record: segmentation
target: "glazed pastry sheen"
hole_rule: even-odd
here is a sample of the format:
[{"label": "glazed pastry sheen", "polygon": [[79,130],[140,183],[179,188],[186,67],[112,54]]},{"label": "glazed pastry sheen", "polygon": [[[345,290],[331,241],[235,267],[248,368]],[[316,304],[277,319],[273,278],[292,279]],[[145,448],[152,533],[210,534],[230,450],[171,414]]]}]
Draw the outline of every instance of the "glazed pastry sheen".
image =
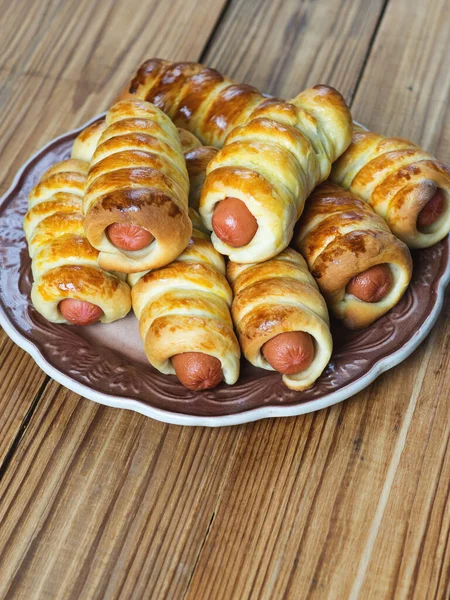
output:
[{"label": "glazed pastry sheen", "polygon": [[45,172],[29,196],[29,209],[24,220],[24,228],[31,258],[34,281],[31,294],[32,301],[36,309],[48,320],[57,323],[68,323],[58,308],[60,301],[70,298],[94,304],[104,312],[99,321],[109,322],[122,318],[128,313],[131,307],[130,287],[117,276],[100,268],[97,263],[98,252],[90,244],[84,235],[83,218],[81,211],[83,192],[88,166],[85,162],[73,158],[58,163]]},{"label": "glazed pastry sheen", "polygon": [[[100,252],[98,260],[101,267],[129,273],[156,268],[169,263],[177,257],[187,245],[192,231],[188,211],[189,180],[177,130],[166,115],[149,103],[137,100],[120,102],[111,108],[106,117],[106,127],[99,140],[90,164],[84,200],[85,230],[89,240]],[[151,234],[155,239],[142,249],[130,251],[121,250],[111,242],[106,231],[109,226],[117,223],[136,226]]]},{"label": "glazed pastry sheen", "polygon": [[154,58],[142,63],[134,77],[121,94],[119,98],[141,98],[152,102],[167,114],[177,125],[194,133],[204,144],[221,147],[227,135],[237,126],[245,123],[251,118],[254,111],[259,109],[264,110],[274,103],[279,104],[280,102],[261,93],[254,87],[246,84],[237,84],[214,69],[192,62],[175,62]]},{"label": "glazed pastry sheen", "polygon": [[134,311],[139,321],[140,334],[144,342],[146,354],[151,364],[162,373],[176,374],[171,361],[172,356],[187,352],[198,352],[218,358],[222,366],[224,381],[230,385],[238,381],[240,350],[234,331],[229,309],[232,298],[231,290],[224,276],[225,270],[224,260],[214,249],[207,235],[195,227],[200,226],[195,213],[191,212],[194,222],[194,229],[189,245],[177,259],[168,266],[143,274],[129,274],[129,281],[132,286],[132,302]]},{"label": "glazed pastry sheen", "polygon": [[253,110],[250,120],[244,125],[236,127],[228,136],[223,147],[208,165],[206,179],[201,193],[200,210],[203,221],[209,230],[215,229],[213,216],[219,202],[227,198],[235,198],[243,202],[257,223],[256,233],[248,243],[234,248],[213,232],[212,240],[217,250],[235,262],[246,263],[258,262],[271,258],[286,248],[292,237],[294,225],[302,213],[305,201],[316,185],[328,177],[332,163],[346,149],[351,139],[351,119],[349,111],[341,95],[333,89],[326,86],[317,86],[303,92],[288,103],[272,100]]},{"label": "glazed pastry sheen", "polygon": [[153,103],[170,116],[175,124],[194,133],[203,144],[221,147],[228,133],[236,126],[246,121],[254,108],[267,100],[255,87],[244,84],[237,84],[214,69],[192,62],[183,62],[173,63],[162,59],[154,58],[143,63],[132,80],[118,98],[138,98],[147,100]]},{"label": "glazed pastry sheen", "polygon": [[[388,138],[355,126],[352,144],[332,168],[331,180],[368,202],[377,213],[385,219],[393,233],[402,240],[411,248],[422,248],[429,247],[445,237],[450,229],[450,169],[410,141],[397,138]],[[419,215],[436,194],[440,195],[441,215],[434,223],[422,228],[417,224]]]},{"label": "glazed pastry sheen", "polygon": [[[346,326],[352,329],[367,327],[391,308],[400,300],[410,281],[412,272],[412,260],[407,246],[393,235],[384,220],[380,217],[365,203],[349,192],[329,182],[325,182],[315,190],[306,203],[305,210],[296,228],[292,244],[305,258],[312,273],[334,316],[342,320]],[[348,292],[347,286],[354,277],[377,265],[388,265],[392,279],[392,285],[386,295],[378,302],[364,302]]]},{"label": "glazed pastry sheen", "polygon": [[[199,206],[200,192],[206,176],[206,168],[211,159],[216,155],[217,149],[211,146],[203,146],[200,141],[195,135],[184,129],[179,128],[178,131],[180,141],[185,160],[190,183],[189,196],[189,206],[197,210]],[[100,120],[89,126],[80,133],[75,140],[72,150],[71,157],[85,161],[89,163],[91,161],[97,145],[106,125],[104,120]]]},{"label": "glazed pastry sheen", "polygon": [[96,121],[81,131],[81,132],[76,138],[73,144],[71,154],[71,158],[77,159],[85,162],[90,163],[100,139],[106,127],[105,119]]},{"label": "glazed pastry sheen", "polygon": [[283,375],[283,382],[292,390],[303,390],[312,386],[328,364],[332,350],[332,341],[326,304],[301,255],[289,248],[273,259],[259,264],[240,264],[229,262],[227,272],[235,296],[232,305],[232,313],[243,353],[248,361],[256,367],[273,370],[262,353],[262,346],[277,335],[287,332],[301,331],[310,334],[314,340],[315,355],[311,365],[305,370],[294,375]]}]

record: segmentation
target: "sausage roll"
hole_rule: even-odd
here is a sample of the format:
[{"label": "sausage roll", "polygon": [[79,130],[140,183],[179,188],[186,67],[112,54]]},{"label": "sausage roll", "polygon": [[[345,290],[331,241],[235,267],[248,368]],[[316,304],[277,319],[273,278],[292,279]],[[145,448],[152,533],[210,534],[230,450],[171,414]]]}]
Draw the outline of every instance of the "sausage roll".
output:
[{"label": "sausage roll", "polygon": [[[198,211],[200,194],[201,189],[206,176],[206,167],[210,160],[215,156],[217,149],[211,146],[203,146],[200,141],[195,135],[184,129],[179,128],[178,132],[182,149],[185,159],[190,183],[189,196],[189,206]],[[94,123],[82,131],[75,140],[72,150],[71,157],[82,160],[89,163],[92,159],[95,150],[101,136],[106,126],[105,121],[101,120]]]},{"label": "sausage roll", "polygon": [[200,199],[200,212],[207,229],[213,230],[212,241],[217,250],[239,263],[254,263],[269,259],[287,247],[292,237],[294,225],[302,213],[305,201],[315,186],[328,177],[332,162],[339,157],[351,141],[352,123],[350,113],[341,95],[333,89],[325,86],[317,86],[301,93],[289,103],[274,101],[253,111],[251,119],[244,125],[236,127],[227,137],[225,144],[209,164]]},{"label": "sausage roll", "polygon": [[334,165],[331,176],[332,181],[350,191],[370,204],[377,213],[385,219],[393,233],[402,240],[411,248],[423,248],[431,246],[445,237],[450,229],[450,169],[410,141],[397,138],[388,138],[355,126],[352,143],[348,149]]},{"label": "sausage roll", "polygon": [[97,321],[110,322],[124,317],[131,309],[130,287],[116,275],[105,271],[97,265],[98,251],[93,248],[85,237],[83,226],[82,199],[88,167],[87,163],[76,159],[70,159],[58,163],[46,171],[29,195],[29,209],[24,220],[24,228],[31,258],[34,281],[31,293],[31,299],[36,309],[50,322],[87,325]]},{"label": "sausage roll", "polygon": [[234,331],[229,309],[233,295],[225,277],[224,259],[214,249],[207,234],[197,229],[199,219],[193,211],[194,229],[189,245],[179,257],[169,265],[151,272],[129,275],[129,281],[132,286],[132,305],[139,322],[140,333],[144,343],[147,356],[151,364],[162,373],[177,375],[182,384],[192,390],[212,389],[223,380],[230,385],[236,383],[239,373],[240,349]]},{"label": "sausage roll", "polygon": [[120,102],[111,108],[106,116],[106,127],[99,140],[90,164],[84,197],[85,229],[86,235],[91,244],[100,251],[98,259],[101,267],[117,271],[129,273],[160,267],[169,263],[179,255],[189,242],[192,228],[188,213],[189,180],[177,130],[168,117],[153,105],[144,101],[134,100]]},{"label": "sausage roll", "polygon": [[314,190],[307,200],[305,210],[295,229],[293,245],[305,258],[332,313],[350,329],[360,329],[368,326],[398,303],[408,286],[412,275],[412,260],[407,246],[393,235],[384,220],[380,217],[365,203],[349,192],[332,183],[326,182]]},{"label": "sausage roll", "polygon": [[304,390],[312,386],[328,364],[332,350],[332,341],[326,304],[301,255],[289,248],[272,260],[256,264],[246,264],[228,263],[228,276],[234,292],[232,314],[243,353],[249,362],[257,367],[277,371],[283,374],[283,381],[291,390]]},{"label": "sausage roll", "polygon": [[143,63],[131,81],[119,97],[119,99],[139,98],[152,102],[167,114],[177,126],[188,130],[196,135],[203,144],[221,147],[228,133],[236,126],[245,122],[255,107],[266,102],[267,98],[251,85],[237,84],[214,69],[192,62],[172,62],[155,58]]}]

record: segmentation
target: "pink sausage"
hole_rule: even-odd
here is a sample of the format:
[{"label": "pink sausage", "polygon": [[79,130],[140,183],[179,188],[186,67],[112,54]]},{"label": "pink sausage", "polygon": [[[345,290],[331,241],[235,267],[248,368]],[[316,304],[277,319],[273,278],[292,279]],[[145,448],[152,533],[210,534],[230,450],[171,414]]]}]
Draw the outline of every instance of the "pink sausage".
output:
[{"label": "pink sausage", "polygon": [[417,219],[417,227],[419,230],[424,229],[429,226],[435,223],[443,213],[445,205],[445,199],[442,190],[438,189],[437,191],[428,203],[424,207],[420,212]]},{"label": "pink sausage", "polygon": [[175,355],[172,358],[172,363],[178,378],[183,385],[189,389],[195,391],[211,389],[215,387],[222,381],[223,377],[221,362],[215,357],[199,352],[188,352]]},{"label": "pink sausage", "polygon": [[92,324],[98,321],[102,317],[103,313],[102,309],[96,305],[92,303],[80,300],[70,298],[66,298],[59,303],[58,307],[64,318],[71,324],[83,326]]},{"label": "pink sausage", "polygon": [[258,228],[257,221],[243,201],[232,197],[227,197],[216,206],[212,219],[212,224],[214,232],[220,240],[232,247],[241,247],[247,245],[254,237]]},{"label": "pink sausage", "polygon": [[348,284],[346,290],[348,293],[365,302],[372,303],[378,302],[384,298],[391,288],[393,280],[390,268],[385,264],[380,264],[372,267],[352,278]]},{"label": "pink sausage", "polygon": [[262,353],[269,364],[277,371],[282,374],[291,375],[299,373],[305,370],[310,366],[314,359],[315,353],[313,339],[311,335],[302,331],[293,331],[279,334],[264,344],[262,348]]},{"label": "pink sausage", "polygon": [[118,248],[125,251],[134,251],[143,249],[151,243],[154,239],[153,235],[145,229],[129,223],[112,223],[107,229],[107,234],[112,244]]}]

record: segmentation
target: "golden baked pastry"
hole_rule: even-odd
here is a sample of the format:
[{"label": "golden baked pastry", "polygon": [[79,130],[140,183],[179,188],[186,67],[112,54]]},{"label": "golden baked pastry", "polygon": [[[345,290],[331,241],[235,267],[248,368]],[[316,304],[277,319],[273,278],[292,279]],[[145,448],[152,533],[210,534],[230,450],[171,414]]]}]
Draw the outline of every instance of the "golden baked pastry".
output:
[{"label": "golden baked pastry", "polygon": [[334,182],[366,201],[379,215],[385,219],[393,233],[402,240],[411,248],[423,248],[431,246],[445,237],[450,232],[450,168],[442,163],[410,141],[398,138],[387,138],[355,125],[352,143],[348,149],[334,165],[330,178]]},{"label": "golden baked pastry", "polygon": [[294,225],[302,213],[305,201],[315,186],[328,177],[332,163],[346,149],[351,139],[352,124],[350,113],[341,95],[335,90],[326,86],[317,86],[303,92],[288,103],[274,100],[254,109],[249,122],[235,128],[228,136],[223,147],[208,165],[206,179],[201,192],[200,212],[207,229],[213,230],[212,239],[215,248],[235,262],[244,263],[260,262],[275,256],[287,247],[292,237]]},{"label": "golden baked pastry", "polygon": [[87,163],[90,163],[94,154],[96,148],[103,133],[106,128],[106,124],[104,119],[96,121],[89,126],[83,129],[74,141],[71,152],[71,158],[78,159]]},{"label": "golden baked pastry", "polygon": [[212,146],[203,146],[196,137],[185,130],[179,129],[180,138],[185,160],[190,183],[189,196],[189,206],[198,212],[199,207],[201,190],[203,186],[206,176],[206,170],[209,163],[217,153],[217,149]]},{"label": "golden baked pastry", "polygon": [[138,100],[118,102],[106,114],[106,127],[99,140],[90,164],[84,197],[85,229],[86,235],[92,245],[100,251],[98,261],[103,268],[129,273],[156,268],[169,263],[179,255],[189,242],[192,229],[188,213],[189,181],[177,129],[166,115],[149,103]]},{"label": "golden baked pastry", "polygon": [[243,353],[248,361],[254,366],[283,373],[283,382],[292,390],[303,390],[312,386],[328,364],[332,350],[332,341],[326,304],[302,256],[292,249],[288,248],[275,258],[265,262],[256,264],[239,264],[229,261],[227,273],[234,292],[232,314]]},{"label": "golden baked pastry", "polygon": [[192,62],[175,62],[154,58],[143,63],[120,95],[119,99],[139,98],[152,102],[167,114],[177,126],[188,130],[196,135],[203,144],[221,147],[228,133],[237,125],[245,122],[252,111],[256,106],[266,101],[266,97],[251,85],[237,84],[214,69]]},{"label": "golden baked pastry", "polygon": [[370,206],[349,192],[330,182],[326,182],[316,188],[308,199],[302,216],[296,227],[292,244],[304,257],[332,313],[350,329],[360,329],[368,326],[398,303],[408,286],[412,275],[412,262],[410,253],[406,245],[392,234],[384,220],[373,211]]},{"label": "golden baked pastry", "polygon": [[98,320],[107,323],[124,317],[131,309],[130,287],[116,275],[105,271],[97,265],[98,252],[90,245],[84,234],[81,206],[88,165],[84,162],[76,159],[69,159],[56,164],[46,171],[29,195],[29,209],[24,219],[24,228],[31,258],[34,281],[31,293],[32,304],[47,319],[52,322],[86,325]]},{"label": "golden baked pastry", "polygon": [[[128,279],[132,289],[132,305],[137,318],[146,353],[151,364],[163,374],[176,374],[185,386],[194,390],[208,389],[218,384],[223,379],[229,386],[237,381],[239,373],[240,348],[235,335],[229,309],[232,299],[231,290],[224,276],[225,270],[224,260],[214,249],[207,235],[195,227],[189,244],[179,257],[169,265],[147,273],[131,274]],[[198,225],[198,216],[191,212],[195,225]]]}]

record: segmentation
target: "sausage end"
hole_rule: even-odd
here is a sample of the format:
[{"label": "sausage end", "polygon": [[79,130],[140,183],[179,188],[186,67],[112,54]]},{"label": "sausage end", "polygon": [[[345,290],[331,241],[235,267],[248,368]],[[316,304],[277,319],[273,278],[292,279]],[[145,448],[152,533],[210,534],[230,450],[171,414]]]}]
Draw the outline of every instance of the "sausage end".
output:
[{"label": "sausage end", "polygon": [[221,241],[234,248],[246,246],[254,237],[258,228],[257,221],[244,202],[236,198],[228,197],[217,204],[212,219],[212,223],[213,229],[216,235]]},{"label": "sausage end", "polygon": [[417,229],[421,231],[434,224],[440,217],[444,211],[445,205],[445,197],[442,190],[439,188],[431,199],[423,208],[420,212],[417,219]]},{"label": "sausage end", "polygon": [[107,235],[112,244],[118,248],[125,251],[135,251],[143,249],[147,246],[154,240],[154,236],[147,230],[141,227],[128,223],[112,223],[107,229]]},{"label": "sausage end", "polygon": [[374,303],[381,301],[385,297],[392,287],[393,279],[391,270],[387,264],[380,264],[372,267],[353,277],[347,285],[346,292],[354,296],[363,302]]},{"label": "sausage end", "polygon": [[103,310],[95,304],[80,300],[69,298],[60,301],[58,306],[59,310],[65,319],[70,323],[74,325],[85,326],[90,325],[98,321],[103,316]]},{"label": "sausage end", "polygon": [[267,361],[274,369],[280,373],[288,375],[293,375],[301,372],[305,370],[310,366],[314,359],[315,351],[313,339],[311,335],[302,331],[293,331],[279,334],[264,344],[262,348],[263,355]]},{"label": "sausage end", "polygon": [[200,391],[215,388],[223,379],[223,375],[221,363],[217,358],[200,352],[187,352],[174,355],[171,360],[177,376],[180,381],[184,386],[193,391]]}]

